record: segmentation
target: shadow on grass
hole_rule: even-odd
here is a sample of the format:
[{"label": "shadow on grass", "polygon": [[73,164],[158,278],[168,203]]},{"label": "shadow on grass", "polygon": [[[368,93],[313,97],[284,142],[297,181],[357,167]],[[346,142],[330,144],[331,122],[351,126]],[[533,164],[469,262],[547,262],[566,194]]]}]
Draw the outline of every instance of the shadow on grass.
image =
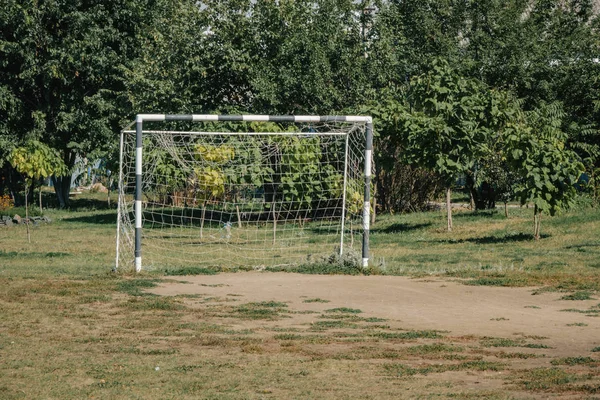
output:
[{"label": "shadow on grass", "polygon": [[103,212],[92,215],[89,215],[63,218],[65,222],[72,222],[94,224],[110,224],[116,226],[117,218],[117,214],[116,210],[113,211]]},{"label": "shadow on grass", "polygon": [[466,219],[489,218],[494,218],[505,219],[504,215],[500,213],[495,209],[489,210],[479,210],[468,212],[457,213],[453,213],[452,218],[455,219]]},{"label": "shadow on grass", "polygon": [[67,209],[71,211],[88,211],[101,210],[116,209],[116,202],[111,202],[111,206],[109,207],[106,199],[84,198],[77,198],[71,197],[68,204]]},{"label": "shadow on grass", "polygon": [[428,223],[417,223],[413,224],[409,223],[395,223],[387,227],[383,228],[375,228],[371,229],[371,232],[376,233],[380,233],[389,234],[402,232],[411,231],[422,229],[430,227],[433,224],[430,222]]},{"label": "shadow on grass", "polygon": [[[534,240],[532,234],[518,233],[514,234],[510,234],[501,236],[493,235],[481,237],[462,239],[444,239],[436,241],[437,242],[455,244],[465,243],[486,244],[506,243],[530,241]],[[544,239],[549,237],[552,235],[546,234],[541,234],[539,238]]]},{"label": "shadow on grass", "polygon": [[585,244],[581,244],[565,246],[565,249],[574,249],[578,251],[583,251],[587,248],[600,247],[600,243],[583,243]]}]

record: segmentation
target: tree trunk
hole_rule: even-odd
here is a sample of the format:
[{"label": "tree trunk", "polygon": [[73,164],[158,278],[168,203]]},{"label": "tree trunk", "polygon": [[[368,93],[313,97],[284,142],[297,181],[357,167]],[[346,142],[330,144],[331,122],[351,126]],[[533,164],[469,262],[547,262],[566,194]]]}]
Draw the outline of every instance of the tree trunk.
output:
[{"label": "tree trunk", "polygon": [[108,181],[107,194],[107,205],[110,210],[111,202],[110,196],[111,194],[111,189],[113,184],[113,180],[112,173]]},{"label": "tree trunk", "polygon": [[506,218],[508,218],[508,211],[507,202],[504,202],[504,213]]},{"label": "tree trunk", "polygon": [[536,204],[534,207],[534,238],[536,241],[540,239],[541,216],[541,214]]},{"label": "tree trunk", "polygon": [[447,231],[450,232],[452,231],[452,217],[451,196],[451,187],[446,188],[446,199],[447,219]]},{"label": "tree trunk", "polygon": [[40,214],[43,210],[42,199],[42,185],[43,187],[42,181],[40,181],[39,190],[39,204]]},{"label": "tree trunk", "polygon": [[28,201],[28,197],[29,187],[27,183],[25,185],[25,206],[26,210],[25,217],[25,221],[27,233],[28,243],[31,243],[30,236],[29,221],[28,210],[28,206],[29,202]]},{"label": "tree trunk", "polygon": [[271,208],[272,208],[273,226],[273,245],[275,245],[276,241],[277,223],[277,216],[275,208],[275,203],[272,203]]},{"label": "tree trunk", "polygon": [[64,208],[68,206],[69,202],[69,196],[71,184],[71,176],[56,177],[53,175],[52,180],[53,184],[56,195],[59,202],[60,208]]},{"label": "tree trunk", "polygon": [[203,237],[203,229],[205,220],[205,216],[206,212],[207,201],[205,200],[203,203],[201,216],[200,235],[200,239],[204,238]]}]

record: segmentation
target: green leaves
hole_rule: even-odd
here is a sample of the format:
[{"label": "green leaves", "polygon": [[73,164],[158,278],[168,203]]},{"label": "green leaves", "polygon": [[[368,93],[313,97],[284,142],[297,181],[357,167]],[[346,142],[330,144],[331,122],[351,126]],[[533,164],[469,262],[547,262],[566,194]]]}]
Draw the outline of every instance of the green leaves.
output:
[{"label": "green leaves", "polygon": [[555,103],[540,108],[527,113],[521,129],[515,134],[509,135],[506,140],[507,160],[522,178],[517,185],[515,191],[522,204],[532,202],[536,207],[536,212],[545,213],[553,215],[569,207],[574,199],[576,192],[575,186],[584,168],[577,155],[572,151],[565,148],[564,143],[567,137],[560,127],[563,114],[560,105]]},{"label": "green leaves", "polygon": [[35,179],[46,178],[52,176],[62,176],[68,174],[68,169],[60,157],[57,151],[38,141],[31,140],[22,147],[18,147],[13,149],[9,156],[9,161],[17,171],[25,175],[31,179]]},{"label": "green leaves", "polygon": [[449,182],[471,165],[484,150],[484,145],[490,132],[480,111],[485,108],[486,87],[477,81],[463,78],[443,60],[436,60],[431,72],[413,79],[409,96],[410,108],[401,108],[398,117],[402,128],[400,132],[405,156],[409,161],[436,172],[444,177]]}]

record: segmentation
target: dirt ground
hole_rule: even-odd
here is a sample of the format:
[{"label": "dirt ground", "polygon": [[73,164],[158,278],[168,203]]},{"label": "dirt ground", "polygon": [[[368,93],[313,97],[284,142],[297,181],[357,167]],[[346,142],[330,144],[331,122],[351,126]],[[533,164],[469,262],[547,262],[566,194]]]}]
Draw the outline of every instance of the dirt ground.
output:
[{"label": "dirt ground", "polygon": [[[587,310],[599,303],[598,299],[581,301],[559,300],[565,293],[549,292],[536,293],[535,288],[512,288],[477,286],[468,286],[455,281],[438,279],[415,279],[393,276],[330,276],[283,273],[246,272],[208,276],[173,277],[168,281],[148,291],[160,295],[201,295],[215,297],[235,296],[242,302],[276,301],[287,303],[292,310],[322,312],[327,309],[343,307],[362,310],[362,316],[385,318],[389,324],[403,329],[448,331],[453,336],[473,335],[479,337],[537,337],[548,347],[544,353],[551,357],[563,357],[589,355],[591,349],[600,347],[600,318],[594,318],[582,313],[563,311],[569,309]],[[310,323],[315,314],[295,313],[291,317],[277,323],[290,326]],[[329,302],[305,302],[305,300],[318,298]]]}]

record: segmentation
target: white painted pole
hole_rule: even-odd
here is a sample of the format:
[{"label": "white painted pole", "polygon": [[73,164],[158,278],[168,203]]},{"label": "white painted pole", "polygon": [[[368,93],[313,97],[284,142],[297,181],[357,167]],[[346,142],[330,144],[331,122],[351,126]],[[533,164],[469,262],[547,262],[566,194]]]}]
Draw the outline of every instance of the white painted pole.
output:
[{"label": "white painted pole", "polygon": [[348,164],[349,142],[349,133],[346,133],[345,149],[344,164],[343,189],[342,206],[341,228],[340,243],[340,248],[339,252],[341,257],[343,254],[343,250],[345,227],[346,208],[347,190],[347,186]]},{"label": "white painted pole", "polygon": [[125,132],[121,131],[120,138],[119,168],[118,185],[118,192],[117,215],[117,221],[116,244],[116,255],[114,271],[118,271],[119,265],[120,237],[121,223],[121,210],[123,198],[122,194],[124,189],[123,188],[123,173],[124,133]]}]

